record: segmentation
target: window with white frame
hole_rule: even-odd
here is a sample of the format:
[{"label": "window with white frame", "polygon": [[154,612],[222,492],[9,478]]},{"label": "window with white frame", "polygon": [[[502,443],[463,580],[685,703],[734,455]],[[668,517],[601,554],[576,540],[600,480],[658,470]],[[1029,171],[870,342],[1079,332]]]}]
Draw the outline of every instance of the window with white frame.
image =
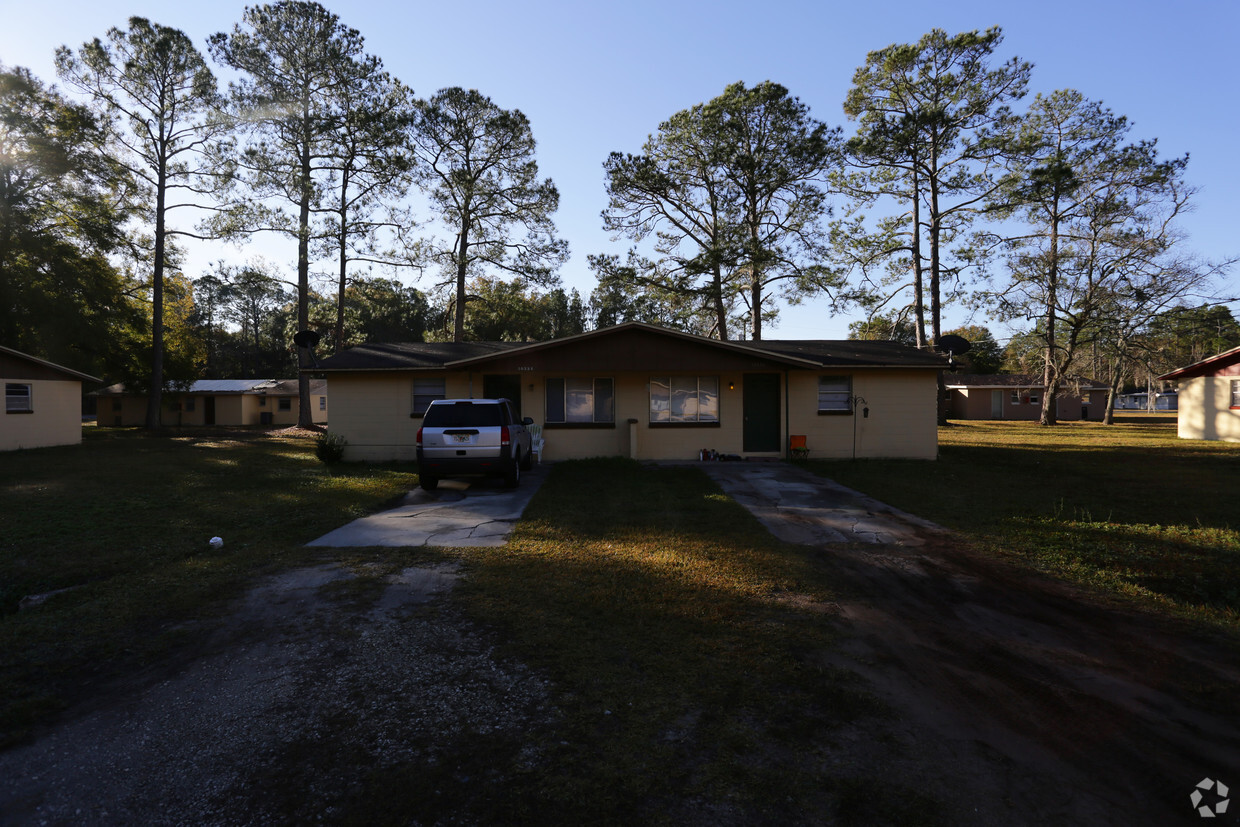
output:
[{"label": "window with white frame", "polygon": [[327,400],[325,396],[319,396],[319,408],[320,412],[325,412],[327,409]]},{"label": "window with white frame", "polygon": [[550,377],[545,380],[545,423],[550,424],[591,424],[614,425],[614,381],[610,378],[570,377]]},{"label": "window with white frame", "polygon": [[433,401],[441,400],[446,398],[446,379],[442,378],[418,379],[413,380],[412,397],[412,415],[418,417],[422,416]]},{"label": "window with white frame", "polygon": [[32,386],[28,384],[6,383],[6,413],[33,413],[32,396]]},{"label": "window with white frame", "polygon": [[1021,404],[1021,396],[1019,390],[1012,390],[1011,393],[1010,403],[1013,405],[1017,405]]},{"label": "window with white frame", "polygon": [[282,397],[277,400],[278,404],[278,410],[283,411],[291,411],[291,398],[287,397]]},{"label": "window with white frame", "polygon": [[851,412],[851,399],[852,393],[850,376],[820,376],[818,386],[818,413],[844,413]]},{"label": "window with white frame", "polygon": [[1230,380],[1230,408],[1240,408],[1240,380]]},{"label": "window with white frame", "polygon": [[1029,404],[1040,404],[1040,393],[1031,390],[1028,395],[1028,400]]},{"label": "window with white frame", "polygon": [[666,377],[655,377],[650,380],[650,398],[649,415],[651,424],[704,424],[717,425],[719,421],[719,379],[715,376],[670,376]]}]

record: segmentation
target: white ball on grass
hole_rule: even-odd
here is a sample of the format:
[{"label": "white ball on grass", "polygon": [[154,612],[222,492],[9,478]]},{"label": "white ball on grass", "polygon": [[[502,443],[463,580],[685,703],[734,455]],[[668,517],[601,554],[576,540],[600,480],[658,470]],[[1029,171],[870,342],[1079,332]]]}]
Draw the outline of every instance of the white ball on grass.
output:
[{"label": "white ball on grass", "polygon": [[210,546],[215,549],[222,548],[224,544],[224,542],[222,538],[218,536],[211,538],[209,542]]}]

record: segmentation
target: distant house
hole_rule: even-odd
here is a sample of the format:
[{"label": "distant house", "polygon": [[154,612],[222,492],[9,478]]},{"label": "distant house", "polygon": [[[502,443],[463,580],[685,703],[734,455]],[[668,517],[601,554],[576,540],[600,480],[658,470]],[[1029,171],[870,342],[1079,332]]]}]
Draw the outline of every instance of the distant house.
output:
[{"label": "distant house", "polygon": [[82,382],[98,384],[101,379],[4,347],[0,345],[0,377],[5,387],[5,411],[0,423],[0,451],[80,443],[82,434]]},{"label": "distant house", "polygon": [[[203,426],[296,425],[298,420],[298,380],[249,379],[245,380],[197,380],[185,391],[167,392],[162,395],[161,424],[165,426]],[[95,392],[99,425],[140,426],[145,424],[148,400],[146,394],[127,391],[123,384],[116,384]],[[310,396],[313,419],[317,424],[327,423],[328,408],[326,381],[311,380]]]},{"label": "distant house", "polygon": [[[1037,421],[1040,416],[1045,386],[1042,377],[1022,374],[964,374],[958,375],[946,374],[945,379],[950,418],[974,420],[1016,420]],[[1058,421],[1102,420],[1105,413],[1108,388],[1101,383],[1080,377],[1065,377],[1056,400],[1056,417]]]},{"label": "distant house", "polygon": [[1177,422],[1179,438],[1240,442],[1240,348],[1236,348],[1161,376],[1159,380],[1177,382],[1179,394]]},{"label": "distant house", "polygon": [[[1150,410],[1148,402],[1150,395],[1146,392],[1134,392],[1130,393],[1119,394],[1116,399],[1116,410]],[[1154,392],[1154,411],[1176,411],[1178,407],[1178,390]]]},{"label": "distant house", "polygon": [[947,361],[938,355],[892,342],[858,341],[719,341],[645,324],[630,323],[536,344],[491,342],[366,344],[329,357],[308,372],[327,376],[333,402],[332,431],[346,439],[347,460],[414,459],[420,419],[431,401],[444,398],[510,398],[519,412],[541,425],[547,460],[616,455],[653,460],[693,460],[706,451],[750,460],[787,457],[791,436],[804,436],[810,457],[900,457],[933,459],[937,456],[936,377]]}]

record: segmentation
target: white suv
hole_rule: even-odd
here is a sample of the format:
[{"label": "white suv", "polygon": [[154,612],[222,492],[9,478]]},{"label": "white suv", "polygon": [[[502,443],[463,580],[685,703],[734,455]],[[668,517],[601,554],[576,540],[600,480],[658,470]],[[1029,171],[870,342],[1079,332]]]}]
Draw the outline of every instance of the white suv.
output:
[{"label": "white suv", "polygon": [[525,426],[533,423],[532,419],[517,420],[510,399],[445,399],[432,402],[426,411],[416,437],[416,447],[420,484],[423,489],[434,490],[443,476],[497,476],[503,478],[508,487],[517,487],[521,471],[530,469],[531,453],[531,438]]}]

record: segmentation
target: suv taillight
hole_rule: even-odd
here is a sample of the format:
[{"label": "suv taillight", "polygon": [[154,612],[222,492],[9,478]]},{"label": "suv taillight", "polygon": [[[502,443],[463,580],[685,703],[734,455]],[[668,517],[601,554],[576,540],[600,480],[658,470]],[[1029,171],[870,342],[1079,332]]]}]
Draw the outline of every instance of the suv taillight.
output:
[{"label": "suv taillight", "polygon": [[419,427],[416,434],[416,447],[422,447],[423,439],[423,428]]},{"label": "suv taillight", "polygon": [[501,426],[500,436],[501,438],[501,447],[508,446],[511,444],[510,433],[507,426]]}]

